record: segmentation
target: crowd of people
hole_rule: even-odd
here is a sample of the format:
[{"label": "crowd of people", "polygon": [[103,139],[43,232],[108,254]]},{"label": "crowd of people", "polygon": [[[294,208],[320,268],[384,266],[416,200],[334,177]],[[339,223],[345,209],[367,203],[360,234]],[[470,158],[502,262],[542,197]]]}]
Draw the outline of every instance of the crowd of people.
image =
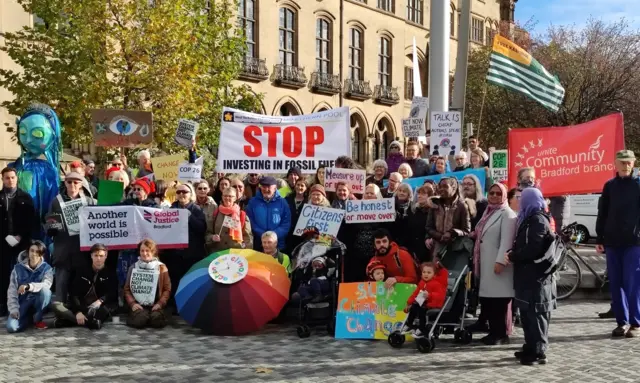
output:
[{"label": "crowd of people", "polygon": [[[2,170],[3,188],[0,192],[0,206],[2,210],[2,262],[0,314],[8,314],[7,329],[11,332],[21,331],[32,323],[37,328],[73,326],[78,325],[97,329],[119,309],[128,314],[127,325],[137,328],[165,326],[175,308],[174,296],[180,280],[192,265],[211,253],[231,248],[254,249],[273,256],[292,274],[300,266],[292,256],[301,242],[318,232],[309,227],[301,237],[293,232],[305,204],[344,209],[348,200],[394,198],[396,213],[394,222],[342,223],[334,240],[345,252],[341,267],[341,282],[383,280],[387,289],[397,283],[420,283],[406,307],[413,316],[422,316],[420,307],[442,307],[441,290],[435,291],[431,279],[443,281],[437,254],[459,238],[468,237],[475,241],[472,258],[475,291],[482,307],[473,330],[489,332],[482,340],[486,345],[507,344],[512,328],[512,310],[519,309],[525,336],[525,346],[516,355],[523,364],[545,363],[551,310],[556,307],[554,277],[543,273],[534,261],[543,256],[555,231],[554,221],[549,214],[549,203],[536,186],[535,169],[525,168],[518,173],[518,187],[510,190],[503,184],[487,178],[484,183],[471,173],[460,180],[451,176],[442,177],[438,182],[428,181],[415,189],[404,183],[404,179],[486,167],[487,157],[476,138],[471,138],[469,153],[456,154],[454,170],[446,157],[421,158],[421,144],[409,140],[404,153],[400,141],[390,143],[387,158],[374,161],[363,194],[354,196],[346,183],[338,182],[334,192],[326,192],[324,184],[324,167],[306,179],[298,168],[291,168],[283,178],[253,173],[244,176],[219,174],[213,179],[189,183],[154,181],[149,152],[143,149],[138,156],[139,168],[134,176],[124,157],[113,158],[104,178],[124,183],[124,192],[120,204],[188,210],[188,249],[159,249],[153,241],[144,239],[135,250],[112,251],[102,244],[95,244],[89,252],[81,252],[78,237],[65,228],[46,230],[53,243],[51,256],[38,234],[41,221],[35,214],[30,196],[17,188],[17,173],[12,167]],[[61,205],[80,199],[83,206],[95,204],[99,191],[95,162],[72,163],[50,209],[51,213],[62,213]],[[316,256],[305,267],[306,281],[292,291],[296,299],[312,301],[327,292],[326,273],[331,259]],[[152,270],[158,281],[154,301],[139,302],[129,288],[132,273],[139,269]],[[636,302],[617,320],[628,337],[638,332],[638,310]],[[360,168],[350,157],[342,156],[335,161],[335,168]],[[57,319],[49,325],[43,321],[43,313],[50,306]],[[423,289],[424,304],[416,304],[416,297]],[[627,160],[618,158],[616,165],[620,172]],[[228,217],[239,224],[232,227],[223,224]],[[471,299],[472,313],[479,303]],[[620,303],[622,298],[614,296],[614,305]],[[637,293],[626,297],[637,300]]]}]

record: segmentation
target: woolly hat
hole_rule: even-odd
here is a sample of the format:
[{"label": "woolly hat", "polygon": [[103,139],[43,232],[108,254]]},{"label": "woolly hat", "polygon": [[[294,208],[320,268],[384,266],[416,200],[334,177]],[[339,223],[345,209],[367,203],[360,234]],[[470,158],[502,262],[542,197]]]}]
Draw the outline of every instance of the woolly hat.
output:
[{"label": "woolly hat", "polygon": [[296,167],[293,167],[289,169],[286,175],[286,177],[287,177],[292,174],[296,174],[299,178],[302,177],[302,174],[300,169]]},{"label": "woolly hat", "polygon": [[144,190],[147,195],[151,194],[151,193],[155,192],[155,183],[151,181],[148,177],[143,177],[138,179],[130,186],[138,186]]},{"label": "woolly hat", "polygon": [[313,264],[315,262],[319,262],[324,266],[326,266],[326,261],[324,257],[317,257],[313,258],[311,263]]},{"label": "woolly hat", "polygon": [[399,150],[402,150],[402,146],[400,142],[395,140],[393,141],[389,144],[389,149],[393,146],[397,146]]},{"label": "woolly hat", "polygon": [[316,191],[323,195],[326,199],[326,193],[325,189],[322,185],[318,184],[314,184],[309,190],[309,195]]},{"label": "woolly hat", "polygon": [[121,169],[117,167],[111,167],[107,169],[105,173],[105,178],[108,180],[111,173],[115,171],[120,171]]}]

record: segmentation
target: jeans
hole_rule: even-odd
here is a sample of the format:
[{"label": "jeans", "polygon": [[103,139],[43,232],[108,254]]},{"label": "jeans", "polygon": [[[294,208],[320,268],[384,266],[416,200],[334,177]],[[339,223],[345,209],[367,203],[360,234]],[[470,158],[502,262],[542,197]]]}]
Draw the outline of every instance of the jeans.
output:
[{"label": "jeans", "polygon": [[22,331],[27,327],[31,319],[29,314],[32,309],[36,311],[33,317],[33,322],[42,322],[44,311],[49,305],[51,298],[51,291],[48,289],[43,289],[36,293],[31,293],[27,292],[24,300],[20,303],[19,312],[19,318],[17,319],[9,316],[7,320],[6,326],[8,333],[14,333]]},{"label": "jeans", "polygon": [[640,326],[640,246],[629,246],[625,247],[606,247],[607,270],[609,279],[612,303],[612,307],[618,325],[625,325]]}]

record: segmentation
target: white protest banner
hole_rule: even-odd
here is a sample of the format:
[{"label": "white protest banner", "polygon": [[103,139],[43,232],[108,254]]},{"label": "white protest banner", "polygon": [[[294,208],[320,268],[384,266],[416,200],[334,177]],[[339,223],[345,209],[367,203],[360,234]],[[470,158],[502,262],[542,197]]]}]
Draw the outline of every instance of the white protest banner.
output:
[{"label": "white protest banner", "polygon": [[102,243],[111,250],[135,249],[140,241],[146,238],[154,240],[159,249],[188,248],[188,217],[189,211],[185,209],[160,209],[137,206],[85,206],[80,209],[80,251],[88,251],[95,243]]},{"label": "white protest banner", "polygon": [[232,217],[233,216],[225,216],[222,225],[224,227],[226,227],[230,229],[235,229],[239,227],[240,226],[240,222]]},{"label": "white protest banner", "polygon": [[353,194],[362,194],[364,193],[366,178],[366,170],[335,168],[325,168],[325,183],[324,187],[327,192],[332,192],[336,191],[336,184],[339,182],[345,182]]},{"label": "white protest banner", "polygon": [[349,107],[344,107],[307,115],[293,116],[268,116],[251,113],[225,107],[222,116],[217,163],[217,171],[227,173],[284,173],[292,167],[297,167],[305,174],[314,174],[319,167],[333,167],[336,158],[343,155],[350,156],[350,144],[351,140]]},{"label": "white protest banner", "polygon": [[500,182],[508,180],[508,150],[494,150],[489,153],[490,163],[490,170],[489,177],[495,182]]},{"label": "white protest banner", "polygon": [[132,270],[130,282],[130,290],[137,303],[143,306],[152,306],[155,302],[156,294],[159,276],[160,275],[159,270],[153,269],[149,269],[133,268]]},{"label": "white protest banner", "polygon": [[462,119],[461,112],[457,111],[452,111],[448,112],[431,112],[430,128],[431,130],[430,136],[431,154],[442,156],[454,155],[460,152],[461,146],[462,124]]},{"label": "white protest banner", "polygon": [[74,236],[79,234],[80,228],[79,209],[83,206],[87,206],[87,199],[83,196],[77,199],[72,200],[64,202],[59,194],[57,197],[58,199],[64,220],[69,236]]},{"label": "white protest banner", "polygon": [[428,108],[428,97],[413,97],[409,118],[402,119],[403,133],[405,137],[418,137],[426,135],[426,119]]},{"label": "white protest banner", "polygon": [[317,206],[309,204],[305,204],[302,209],[294,230],[294,235],[299,236],[303,234],[305,228],[310,227],[316,227],[321,234],[336,236],[346,212],[341,209],[336,209],[327,207]]},{"label": "white protest banner", "polygon": [[182,182],[186,182],[190,181],[193,182],[198,181],[201,179],[204,157],[199,157],[201,158],[196,159],[195,163],[189,163],[188,161],[184,161],[178,165],[178,180]]},{"label": "white protest banner", "polygon": [[176,144],[183,146],[187,148],[191,148],[196,136],[199,125],[197,122],[185,119],[180,119],[178,123],[178,127],[175,134],[174,140]]},{"label": "white protest banner", "polygon": [[396,214],[395,207],[395,198],[385,198],[387,199],[367,200],[346,200],[346,209],[345,222],[348,224],[370,222],[390,222],[395,221]]}]

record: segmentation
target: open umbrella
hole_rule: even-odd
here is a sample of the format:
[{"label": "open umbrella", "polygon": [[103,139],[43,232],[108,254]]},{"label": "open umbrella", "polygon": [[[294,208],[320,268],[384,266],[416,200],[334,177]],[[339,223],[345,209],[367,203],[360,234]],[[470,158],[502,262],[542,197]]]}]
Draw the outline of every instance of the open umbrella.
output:
[{"label": "open umbrella", "polygon": [[290,281],[284,267],[272,256],[249,249],[229,249],[214,253],[194,265],[181,280],[175,296],[176,303],[180,316],[190,324],[212,334],[219,335],[238,335],[256,331],[278,315],[288,300]]}]

